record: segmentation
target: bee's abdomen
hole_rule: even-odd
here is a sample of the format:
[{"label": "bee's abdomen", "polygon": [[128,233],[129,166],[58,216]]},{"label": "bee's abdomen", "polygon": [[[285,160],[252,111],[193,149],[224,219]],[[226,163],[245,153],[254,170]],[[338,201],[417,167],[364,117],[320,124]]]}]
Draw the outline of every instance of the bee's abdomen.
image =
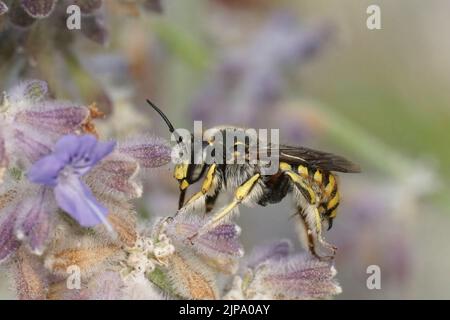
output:
[{"label": "bee's abdomen", "polygon": [[322,169],[309,168],[300,164],[297,169],[299,175],[307,179],[307,180],[313,188],[313,189],[317,194],[320,201],[318,207],[319,212],[323,218],[334,218],[336,215],[336,210],[339,204],[340,199],[338,189],[338,184],[336,176],[330,172],[321,170]]}]

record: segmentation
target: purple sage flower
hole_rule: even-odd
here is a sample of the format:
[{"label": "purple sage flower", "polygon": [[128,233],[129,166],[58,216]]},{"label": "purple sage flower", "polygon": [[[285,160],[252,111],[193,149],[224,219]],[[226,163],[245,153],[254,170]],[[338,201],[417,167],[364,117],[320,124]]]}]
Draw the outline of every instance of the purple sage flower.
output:
[{"label": "purple sage flower", "polygon": [[57,0],[33,0],[35,1],[27,0],[21,0],[20,3],[22,7],[27,13],[29,15],[34,18],[38,18],[39,19],[48,17],[53,11],[55,7]]},{"label": "purple sage flower", "polygon": [[53,152],[37,161],[28,171],[28,179],[32,182],[54,188],[54,192],[55,198],[60,208],[66,212],[77,221],[81,226],[91,227],[103,222],[109,228],[111,228],[106,219],[109,210],[97,201],[88,186],[80,179],[99,162],[113,151],[116,142],[101,143],[93,135],[85,135],[79,136],[70,134],[64,136],[57,142]]},{"label": "purple sage flower", "polygon": [[89,108],[68,102],[47,99],[48,87],[45,82],[38,80],[26,80],[9,90],[4,96],[3,100],[0,104],[0,168],[15,167],[22,168],[31,164],[50,153],[52,147],[61,135],[82,131],[82,127],[89,121]]},{"label": "purple sage flower", "polygon": [[251,255],[246,264],[246,270],[242,278],[238,276],[234,278],[231,289],[225,296],[226,299],[274,299],[278,300],[293,299],[322,299],[331,297],[340,294],[342,290],[338,283],[335,279],[336,271],[331,261],[321,261],[304,253],[294,253],[291,244],[288,240],[281,240],[267,245],[257,247]]},{"label": "purple sage flower", "polygon": [[[244,253],[242,246],[239,240],[239,238],[241,231],[240,227],[232,223],[225,223],[217,226],[206,233],[199,236],[193,243],[189,243],[198,253],[213,257],[223,256],[228,257],[242,257]],[[167,227],[167,233],[175,242],[186,243],[186,239],[196,233],[204,224],[206,220],[193,215],[183,215],[179,214]]]},{"label": "purple sage flower", "polygon": [[181,214],[169,222],[166,228],[166,234],[173,242],[176,247],[184,249],[182,251],[191,252],[204,263],[215,270],[225,274],[234,274],[237,270],[239,266],[239,260],[244,254],[244,250],[239,238],[241,231],[240,227],[232,223],[225,223],[217,226],[206,233],[198,236],[196,240],[192,242],[186,240],[204,226],[206,219],[197,216],[186,214]]}]

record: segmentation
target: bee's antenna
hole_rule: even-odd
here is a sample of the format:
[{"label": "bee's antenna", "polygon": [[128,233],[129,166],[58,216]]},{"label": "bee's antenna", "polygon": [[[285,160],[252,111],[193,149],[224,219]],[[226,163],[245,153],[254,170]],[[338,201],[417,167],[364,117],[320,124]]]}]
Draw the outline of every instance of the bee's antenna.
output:
[{"label": "bee's antenna", "polygon": [[161,116],[169,128],[169,130],[172,134],[175,130],[173,126],[165,114],[153,103],[148,99],[146,99],[147,103]]},{"label": "bee's antenna", "polygon": [[173,126],[165,114],[153,103],[148,99],[146,99],[147,103],[161,116],[167,125],[169,129],[170,133],[175,133],[178,137],[177,142],[178,140],[178,143],[182,142],[183,139],[182,138],[175,130]]}]

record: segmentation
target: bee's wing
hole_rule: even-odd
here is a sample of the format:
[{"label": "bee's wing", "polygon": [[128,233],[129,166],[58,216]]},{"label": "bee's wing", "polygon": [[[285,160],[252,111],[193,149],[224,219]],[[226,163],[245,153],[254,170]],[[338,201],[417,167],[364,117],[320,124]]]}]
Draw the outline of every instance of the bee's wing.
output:
[{"label": "bee's wing", "polygon": [[279,160],[290,164],[303,165],[310,167],[320,168],[327,171],[348,172],[356,173],[361,171],[359,166],[346,159],[345,158],[334,154],[303,147],[299,147],[284,145],[279,145]]}]

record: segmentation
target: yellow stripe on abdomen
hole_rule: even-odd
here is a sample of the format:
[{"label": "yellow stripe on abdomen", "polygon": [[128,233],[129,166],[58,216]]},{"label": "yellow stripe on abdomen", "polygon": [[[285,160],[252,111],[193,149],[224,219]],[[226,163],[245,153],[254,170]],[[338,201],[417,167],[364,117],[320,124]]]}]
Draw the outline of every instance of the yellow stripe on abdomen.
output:
[{"label": "yellow stripe on abdomen", "polygon": [[328,179],[328,183],[325,187],[325,193],[327,197],[331,196],[333,192],[336,188],[337,186],[335,178],[332,174],[329,174]]},{"label": "yellow stripe on abdomen", "polygon": [[302,176],[304,177],[308,177],[309,173],[308,172],[308,168],[302,165],[299,165],[297,169],[298,173]]},{"label": "yellow stripe on abdomen", "polygon": [[337,207],[339,203],[340,198],[339,193],[340,192],[336,192],[335,196],[328,202],[327,206],[327,210],[329,210]]},{"label": "yellow stripe on abdomen", "polygon": [[315,182],[319,184],[321,184],[323,179],[322,173],[318,170],[316,170],[313,177]]}]

